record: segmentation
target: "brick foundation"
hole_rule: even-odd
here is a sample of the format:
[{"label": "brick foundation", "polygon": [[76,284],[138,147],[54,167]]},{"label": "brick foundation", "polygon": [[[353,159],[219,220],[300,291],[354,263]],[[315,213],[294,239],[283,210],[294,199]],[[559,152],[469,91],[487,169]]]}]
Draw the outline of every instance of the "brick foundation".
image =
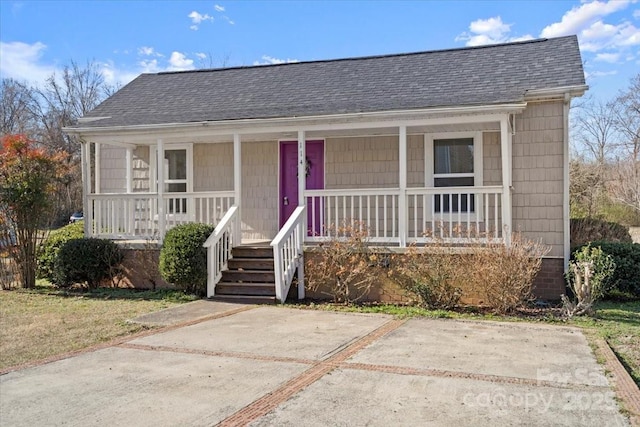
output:
[{"label": "brick foundation", "polygon": [[[536,298],[554,301],[558,301],[561,294],[565,293],[564,268],[564,264],[562,259],[549,258],[543,258],[541,269],[534,280],[533,289],[533,293]],[[379,281],[374,284],[367,295],[359,301],[368,302],[399,303],[409,303],[415,300],[415,297],[406,292],[394,282],[386,277],[381,277]],[[478,304],[482,305],[482,298],[475,294],[469,289],[462,289],[463,294],[460,301],[465,304],[477,305]],[[330,289],[321,288],[315,291],[305,290],[306,297],[314,299],[327,300],[332,298]],[[313,258],[318,253],[310,252],[305,252],[305,263],[312,262]]]},{"label": "brick foundation", "polygon": [[[165,289],[174,287],[162,279],[158,271],[159,249],[130,249],[125,250],[125,258],[123,262],[124,273],[117,285],[139,289]],[[562,259],[544,258],[541,269],[534,281],[534,295],[538,298],[548,300],[559,300],[561,294],[565,293],[564,264]],[[395,283],[386,277],[381,277],[379,282],[375,283],[368,294],[362,301],[390,303],[408,303],[412,301],[412,297]],[[332,298],[329,289],[320,289],[313,291],[306,289],[307,298],[327,300]],[[474,296],[465,292],[463,301],[472,304],[480,302]],[[317,253],[311,252],[305,252],[305,262],[310,262]],[[295,296],[295,283],[289,293]]]},{"label": "brick foundation", "polygon": [[566,293],[566,286],[564,276],[564,263],[563,259],[551,258],[543,258],[542,265],[540,270],[534,281],[534,286],[533,293],[537,298],[556,301],[556,300],[560,300],[560,295]]},{"label": "brick foundation", "polygon": [[122,264],[123,270],[123,274],[120,278],[118,286],[140,289],[172,289],[174,286],[164,281],[160,275],[158,268],[160,249],[135,249],[127,248],[123,249],[125,256]]}]

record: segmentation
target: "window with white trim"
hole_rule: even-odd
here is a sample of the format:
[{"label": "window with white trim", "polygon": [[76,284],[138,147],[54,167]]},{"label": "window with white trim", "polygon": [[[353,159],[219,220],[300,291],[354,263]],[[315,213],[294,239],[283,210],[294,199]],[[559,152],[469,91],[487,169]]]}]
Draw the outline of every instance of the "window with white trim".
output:
[{"label": "window with white trim", "polygon": [[[465,187],[482,186],[482,132],[456,132],[441,134],[430,134],[425,136],[426,185],[433,187]],[[433,196],[433,213],[456,213],[473,214],[481,210],[473,194],[458,192],[439,194]]]},{"label": "window with white trim", "polygon": [[[164,177],[160,180],[164,193],[180,193],[193,191],[193,174],[192,155],[193,149],[192,144],[181,144],[177,145],[167,145],[164,151]],[[187,213],[187,198],[171,197],[168,201],[168,213],[184,214]],[[156,164],[157,160],[157,147],[152,150],[151,156],[153,173],[152,176],[157,177],[158,173]],[[158,185],[158,181],[154,180],[153,187],[157,192]]]}]

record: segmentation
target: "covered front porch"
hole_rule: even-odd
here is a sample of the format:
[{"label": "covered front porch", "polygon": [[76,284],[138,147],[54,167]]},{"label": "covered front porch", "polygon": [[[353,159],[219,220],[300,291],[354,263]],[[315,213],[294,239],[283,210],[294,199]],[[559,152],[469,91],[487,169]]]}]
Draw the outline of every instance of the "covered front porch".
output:
[{"label": "covered front porch", "polygon": [[185,124],[145,131],[130,130],[112,138],[103,133],[82,144],[83,165],[85,232],[87,236],[127,240],[161,241],[168,230],[180,224],[198,222],[217,225],[206,245],[210,252],[210,285],[212,295],[234,247],[252,240],[269,240],[274,250],[276,282],[282,282],[278,300],[284,299],[297,268],[301,285],[304,279],[300,266],[304,244],[311,245],[340,234],[340,226],[357,223],[368,228],[371,243],[399,248],[438,241],[460,245],[480,239],[489,239],[509,244],[512,227],[511,210],[511,147],[514,117],[525,108],[521,104],[420,113],[354,115],[349,118],[289,120],[276,126],[264,121],[217,126],[204,123],[197,127]]}]

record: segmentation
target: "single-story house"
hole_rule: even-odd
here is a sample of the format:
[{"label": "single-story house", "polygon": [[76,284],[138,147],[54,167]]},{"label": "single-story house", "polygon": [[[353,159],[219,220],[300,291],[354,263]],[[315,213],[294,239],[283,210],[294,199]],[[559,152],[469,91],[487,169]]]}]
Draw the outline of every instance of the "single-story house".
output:
[{"label": "single-story house", "polygon": [[[142,74],[65,131],[82,139],[85,226],[87,235],[117,239],[162,239],[168,229],[184,222],[204,222],[218,225],[209,240],[209,296],[222,294],[228,281],[255,283],[253,292],[285,298],[296,270],[303,284],[302,260],[305,247],[330,236],[335,225],[358,220],[368,225],[372,244],[401,249],[411,244],[427,244],[435,239],[463,246],[474,233],[509,245],[512,231],[551,246],[535,286],[538,297],[557,298],[564,290],[563,274],[569,258],[569,165],[568,120],[571,100],[587,91],[577,37],[569,36],[476,47],[284,64]],[[271,247],[253,248],[264,256],[273,253],[274,260],[233,266],[250,255],[242,245],[269,240]]]}]

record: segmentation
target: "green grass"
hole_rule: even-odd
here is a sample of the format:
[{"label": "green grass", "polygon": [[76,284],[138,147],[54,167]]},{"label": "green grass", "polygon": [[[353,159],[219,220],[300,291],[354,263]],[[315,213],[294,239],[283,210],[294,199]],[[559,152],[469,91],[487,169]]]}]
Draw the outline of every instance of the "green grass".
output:
[{"label": "green grass", "polygon": [[[597,313],[595,317],[575,317],[569,320],[557,316],[557,311],[538,312],[533,316],[529,315],[501,316],[483,312],[473,308],[468,308],[458,311],[434,310],[411,306],[403,306],[388,304],[362,305],[319,304],[309,303],[305,308],[351,312],[388,314],[401,318],[420,317],[508,321],[546,322],[550,323],[576,326],[582,328],[587,335],[604,338],[609,344],[637,384],[640,386],[640,301],[623,302],[607,301],[598,302],[596,307]],[[300,305],[291,305],[291,307],[300,307]]]},{"label": "green grass", "polygon": [[583,328],[586,332],[605,339],[621,361],[636,383],[640,388],[640,301],[628,302],[619,302],[603,301],[598,304],[595,318],[581,317],[572,319],[570,323]]},{"label": "green grass", "polygon": [[173,306],[196,299],[181,292],[171,290],[149,291],[138,291],[127,289],[100,289],[93,291],[82,292],[57,289],[51,286],[41,284],[32,290],[24,290],[0,291],[0,369],[37,360],[88,347],[120,337],[141,331],[145,327],[126,322],[137,316]]}]

